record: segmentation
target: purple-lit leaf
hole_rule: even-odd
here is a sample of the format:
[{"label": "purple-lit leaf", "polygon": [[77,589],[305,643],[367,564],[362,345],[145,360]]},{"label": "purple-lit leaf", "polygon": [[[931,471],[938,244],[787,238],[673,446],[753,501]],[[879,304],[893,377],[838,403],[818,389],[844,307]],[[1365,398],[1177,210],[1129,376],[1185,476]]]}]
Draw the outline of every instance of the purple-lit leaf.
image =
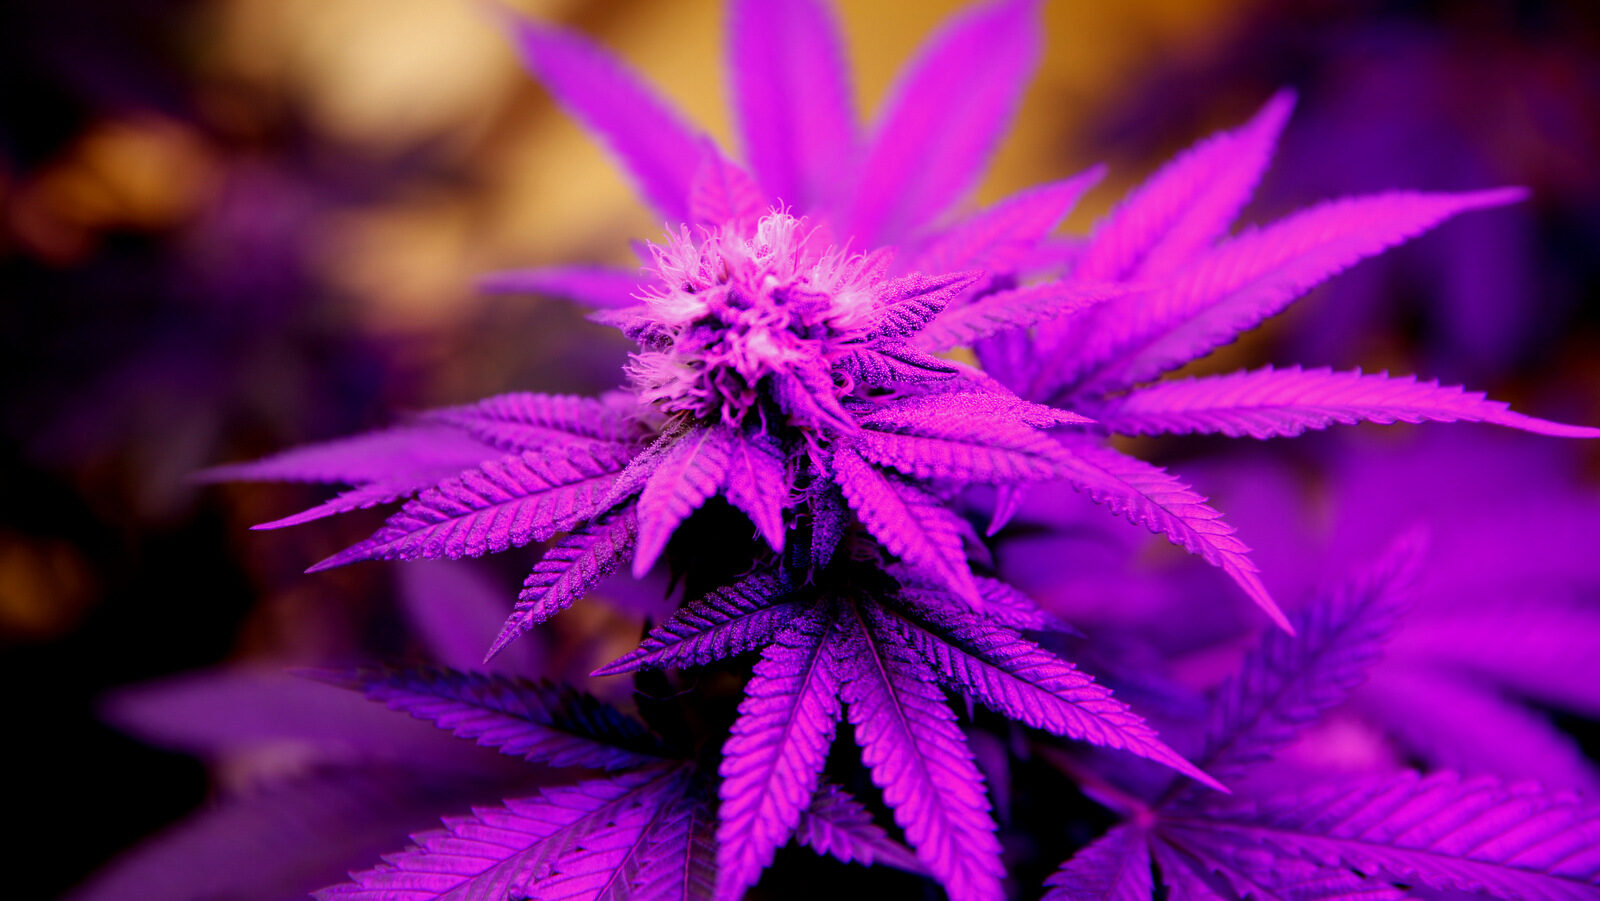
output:
[{"label": "purple-lit leaf", "polygon": [[863,163],[852,209],[846,220],[848,232],[869,246],[897,242],[903,235],[933,220],[972,185],[1019,105],[1023,89],[1039,61],[1041,44],[1035,0],[1005,0],[974,9],[944,25],[903,72],[878,120]]},{"label": "purple-lit leaf", "polygon": [[643,766],[661,761],[661,754],[639,724],[608,705],[564,686],[437,668],[399,670],[380,669],[326,674],[321,678],[362,691],[368,699],[386,704],[391,710],[402,711],[502,753],[559,767],[568,766],[614,769]]},{"label": "purple-lit leaf", "polygon": [[835,478],[850,507],[866,527],[890,552],[912,566],[922,569],[977,608],[982,603],[965,556],[962,539],[963,532],[957,517],[930,495],[918,488],[899,481],[880,472],[850,448],[839,448],[835,453],[833,463]]},{"label": "purple-lit leaf", "polygon": [[793,590],[774,575],[758,573],[738,583],[712,592],[700,599],[684,605],[668,620],[650,631],[635,650],[595,671],[594,675],[615,675],[645,668],[701,666],[763,646],[804,607],[800,602],[787,599]]},{"label": "purple-lit leaf", "polygon": [[1293,616],[1296,634],[1267,633],[1258,649],[1246,658],[1238,674],[1221,688],[1200,765],[1226,779],[1269,757],[1328,709],[1344,700],[1379,656],[1383,644],[1409,603],[1424,547],[1421,533],[1406,533],[1378,561],[1360,569]]},{"label": "purple-lit leaf", "polygon": [[781,445],[769,438],[737,438],[730,442],[725,492],[728,502],[747,515],[770,547],[781,554],[785,541],[784,509],[789,506],[790,483]]},{"label": "purple-lit leaf", "polygon": [[1067,318],[1107,301],[1129,294],[1130,288],[1113,284],[1072,281],[1057,281],[991,294],[968,304],[944,311],[916,335],[914,343],[923,350],[940,351],[973,343],[1003,331],[1026,328]]},{"label": "purple-lit leaf", "polygon": [[630,897],[635,901],[709,901],[713,898],[716,874],[715,821],[704,804],[687,796],[664,815],[651,834],[651,843],[642,862],[640,877]]},{"label": "purple-lit leaf", "polygon": [[1045,882],[1048,890],[1042,901],[1150,901],[1154,896],[1148,839],[1144,830],[1127,824],[1113,829],[1077,853]]},{"label": "purple-lit leaf", "polygon": [[674,531],[683,520],[721,490],[727,477],[730,439],[720,427],[697,427],[686,433],[667,449],[644,485],[637,507],[639,523],[637,544],[632,566],[634,576],[638,578],[647,573],[666,546]]},{"label": "purple-lit leaf", "polygon": [[973,482],[1045,481],[1057,476],[1063,454],[1060,445],[1033,426],[1021,421],[1022,405],[1011,396],[990,394],[964,393],[915,397],[898,400],[860,419],[863,428],[851,448],[872,463],[888,466],[920,479],[950,478]]},{"label": "purple-lit leaf", "polygon": [[835,196],[840,172],[855,161],[856,127],[843,45],[826,4],[811,0],[737,0],[731,4],[728,47],[734,104],[749,164],[769,194],[803,210],[812,210]]},{"label": "purple-lit leaf", "polygon": [[196,477],[204,481],[284,481],[360,485],[379,482],[387,484],[415,483],[416,489],[500,455],[494,448],[485,445],[457,429],[444,426],[428,425],[403,426],[332,441],[301,446],[252,462],[219,465],[203,471]]},{"label": "purple-lit leaf", "polygon": [[626,508],[606,518],[595,521],[571,533],[552,545],[535,565],[525,580],[515,608],[488,652],[492,658],[510,643],[536,625],[565,609],[614,571],[632,550],[637,534],[637,522],[633,508]]},{"label": "purple-lit leaf", "polygon": [[855,611],[844,612],[847,631],[840,659],[849,662],[851,672],[841,680],[841,689],[862,758],[919,859],[946,889],[953,901],[997,901],[1002,898],[1000,848],[978,770],[940,690],[928,680],[926,667],[911,649],[887,636],[875,634]]},{"label": "purple-lit leaf", "polygon": [[875,311],[867,329],[869,335],[892,338],[910,338],[925,327],[962,293],[976,284],[982,276],[982,272],[968,271],[936,275],[912,274],[895,279],[881,286],[875,299]]},{"label": "purple-lit leaf", "polygon": [[711,142],[707,141],[704,154],[691,182],[689,200],[691,223],[715,228],[734,223],[749,228],[771,207],[771,203],[747,172],[725,159]]},{"label": "purple-lit leaf", "polygon": [[1054,734],[1132,753],[1162,764],[1220,789],[1219,785],[1164,744],[1144,720],[1087,675],[1015,633],[987,623],[973,615],[947,614],[931,622],[920,622],[875,605],[867,611],[876,635],[893,635],[898,643],[915,649],[941,681],[954,690],[970,696],[1013,719]]},{"label": "purple-lit leaf", "polygon": [[1442,890],[1475,891],[1506,899],[1593,899],[1600,888],[1600,810],[1581,804],[1574,795],[1546,793],[1530,783],[1507,785],[1489,778],[1463,779],[1449,772],[1426,776],[1378,777],[1346,785],[1319,786],[1302,794],[1208,811],[1204,821],[1172,820],[1169,827],[1176,835],[1193,828],[1268,853],[1262,856],[1309,860],[1319,865]]},{"label": "purple-lit leaf", "polygon": [[1097,166],[1084,173],[1069,179],[1027,189],[959,222],[942,232],[919,252],[908,267],[911,271],[934,272],[980,269],[990,273],[1014,272],[1031,258],[1036,248],[1059,224],[1084,193],[1105,177],[1105,167]]},{"label": "purple-lit leaf", "polygon": [[599,824],[580,838],[573,849],[555,860],[550,874],[528,888],[526,897],[549,901],[621,901],[632,897],[632,888],[642,875],[642,868],[652,844],[652,833],[664,823],[678,799],[677,792],[665,792],[648,802],[619,813],[611,822]]},{"label": "purple-lit leaf", "polygon": [[835,363],[835,367],[849,373],[857,382],[871,385],[886,386],[901,382],[915,382],[945,379],[955,375],[956,371],[947,361],[920,352],[900,343],[886,339],[877,342],[870,347],[853,350]]},{"label": "purple-lit leaf", "polygon": [[911,872],[925,873],[925,868],[912,852],[890,838],[884,830],[873,822],[870,812],[842,789],[825,781],[818,788],[807,807],[801,813],[794,833],[798,842],[816,851],[846,863],[857,862],[867,865],[882,864]]},{"label": "purple-lit leaf", "polygon": [[1062,475],[1075,487],[1114,512],[1157,533],[1225,571],[1270,618],[1287,631],[1289,623],[1260,580],[1256,566],[1248,556],[1249,549],[1204,498],[1164,470],[1105,447],[1081,442],[1069,446],[1069,458],[1062,468]]},{"label": "purple-lit leaf", "polygon": [[670,108],[609,53],[576,34],[513,18],[511,22],[516,43],[528,68],[570,113],[607,143],[660,213],[675,221],[687,221],[689,188],[701,155],[702,139],[684,125]]},{"label": "purple-lit leaf", "polygon": [[491,397],[470,405],[427,411],[422,418],[456,426],[479,440],[508,452],[574,444],[586,441],[616,444],[636,444],[645,437],[641,425],[623,414],[616,406],[596,399],[566,395],[515,393]]},{"label": "purple-lit leaf", "polygon": [[425,491],[395,514],[370,538],[314,566],[312,572],[364,559],[402,559],[477,556],[541,540],[597,512],[596,505],[633,453],[613,445],[576,445],[558,450],[530,451],[486,463]]},{"label": "purple-lit leaf", "polygon": [[316,892],[319,901],[430,901],[446,896],[453,901],[497,901],[526,892],[586,835],[648,806],[683,782],[680,767],[658,766],[565,787],[544,789],[537,796],[507,801],[503,807],[477,808],[471,816],[445,818],[444,828],[413,836],[414,847],[389,857],[379,867],[352,875],[352,882]]},{"label": "purple-lit leaf", "polygon": [[1098,369],[1079,393],[1104,392],[1136,384],[1206,354],[1277,313],[1316,284],[1362,260],[1413,237],[1462,212],[1509,203],[1523,197],[1522,190],[1506,189],[1463,194],[1391,193],[1333,201],[1305,210],[1258,231],[1245,232],[1171,274],[1161,288],[1138,296],[1114,319],[1106,319],[1084,351],[1084,360]]},{"label": "purple-lit leaf", "polygon": [[1278,137],[1294,104],[1294,94],[1285,90],[1274,96],[1251,121],[1236,130],[1212,135],[1166,165],[1126,199],[1098,229],[1074,269],[1074,278],[1123,280],[1164,272],[1184,263],[1223,234],[1245,204],[1267,166]]},{"label": "purple-lit leaf", "polygon": [[819,607],[793,620],[775,636],[756,665],[723,752],[718,835],[718,896],[735,898],[755,882],[794,829],[817,788],[820,773],[840,715],[838,661],[830,644],[834,640],[833,617]]},{"label": "purple-lit leaf", "polygon": [[1384,373],[1340,372],[1267,367],[1255,371],[1163,382],[1133,391],[1096,417],[1111,430],[1127,434],[1215,432],[1234,437],[1264,438],[1297,435],[1308,429],[1322,429],[1333,423],[1452,421],[1486,422],[1538,433],[1567,437],[1600,437],[1600,429],[1563,425],[1511,412],[1504,403],[1488,400],[1480,393],[1408,377],[1391,377]]}]

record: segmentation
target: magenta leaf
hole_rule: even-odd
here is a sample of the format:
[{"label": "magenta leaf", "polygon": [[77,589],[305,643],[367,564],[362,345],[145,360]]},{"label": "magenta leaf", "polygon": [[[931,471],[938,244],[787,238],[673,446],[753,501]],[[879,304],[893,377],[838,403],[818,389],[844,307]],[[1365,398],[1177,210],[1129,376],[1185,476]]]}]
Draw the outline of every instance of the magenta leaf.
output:
[{"label": "magenta leaf", "polygon": [[858,862],[864,865],[882,864],[915,873],[926,873],[925,868],[912,852],[890,838],[882,828],[875,824],[869,811],[840,787],[823,781],[800,816],[795,831],[797,841],[821,854],[833,857],[845,863]]},{"label": "magenta leaf", "polygon": [[580,35],[512,17],[513,34],[526,66],[565,108],[605,142],[634,177],[642,193],[670,220],[687,221],[689,188],[701,155],[702,139],[681,122],[676,113],[615,58]]},{"label": "magenta leaf", "polygon": [[911,271],[938,272],[979,269],[992,273],[1015,272],[1032,259],[1036,249],[1057,226],[1083,195],[1104,177],[1105,166],[1096,166],[1072,178],[1027,189],[959,222],[940,233],[923,247],[908,266]]},{"label": "magenta leaf", "polygon": [[987,623],[979,616],[949,613],[925,623],[875,605],[867,610],[875,635],[892,635],[897,643],[915,649],[935,675],[949,687],[1027,725],[1066,737],[1128,752],[1162,764],[1220,790],[1221,786],[1164,744],[1142,718],[1087,675],[1014,632]]},{"label": "magenta leaf", "polygon": [[1396,882],[1444,890],[1475,891],[1509,899],[1593,899],[1600,887],[1600,810],[1580,803],[1574,795],[1545,793],[1533,784],[1506,785],[1489,778],[1464,779],[1448,772],[1422,776],[1412,773],[1401,777],[1383,776],[1344,785],[1319,786],[1301,794],[1209,811],[1204,821],[1172,820],[1174,834],[1193,829],[1251,849],[1258,866],[1268,867],[1278,859],[1302,859],[1331,870],[1351,871]]},{"label": "magenta leaf", "polygon": [[483,291],[502,294],[532,294],[559,298],[602,310],[621,310],[639,304],[638,295],[646,279],[636,270],[616,269],[607,267],[577,265],[506,271],[490,274],[479,279],[478,286]]},{"label": "magenta leaf", "polygon": [[737,0],[731,4],[728,48],[734,102],[747,160],[769,194],[804,211],[814,209],[835,197],[840,173],[854,163],[857,136],[843,44],[827,5],[813,0]]},{"label": "magenta leaf", "polygon": [[771,208],[771,203],[748,173],[723,157],[714,144],[707,139],[701,160],[690,185],[689,202],[691,223],[714,228],[732,224],[753,228],[759,218]]},{"label": "magenta leaf", "polygon": [[794,423],[816,431],[832,430],[847,434],[853,433],[857,429],[854,420],[840,403],[835,383],[826,364],[819,360],[808,360],[793,365],[789,372],[777,372],[771,377],[775,399]]},{"label": "magenta leaf", "polygon": [[730,442],[740,440],[727,434],[722,427],[702,427],[691,429],[664,451],[658,464],[645,483],[637,505],[639,523],[638,538],[632,566],[635,578],[642,577],[656,561],[679,524],[692,512],[721,491],[728,475]]},{"label": "magenta leaf", "polygon": [[1126,199],[1098,229],[1074,269],[1074,278],[1124,280],[1171,270],[1207,248],[1224,233],[1249,198],[1270,160],[1271,154],[1295,101],[1293,93],[1281,90],[1245,126],[1207,138],[1166,165]]},{"label": "magenta leaf", "polygon": [[1114,284],[1072,281],[1056,281],[992,294],[965,305],[944,311],[916,335],[915,344],[924,350],[939,351],[973,343],[1003,331],[1022,329],[1072,316],[1102,303],[1129,294],[1131,289]]},{"label": "magenta leaf", "polygon": [[777,442],[767,438],[735,437],[729,444],[725,497],[733,506],[746,514],[770,547],[777,552],[782,552],[785,542],[784,509],[789,506],[790,480],[782,447]]},{"label": "magenta leaf", "polygon": [[845,218],[848,232],[869,246],[892,243],[919,226],[932,221],[973,184],[1015,112],[1042,52],[1036,1],[1006,0],[975,8],[945,25],[923,48],[903,72],[877,122],[865,156],[852,210]]},{"label": "magenta leaf", "polygon": [[1248,556],[1249,549],[1203,497],[1164,470],[1105,447],[1081,442],[1072,444],[1061,474],[1078,490],[1132,522],[1143,525],[1226,572],[1269,617],[1284,630],[1291,630],[1288,621],[1259,578],[1258,569]]},{"label": "magenta leaf", "polygon": [[1295,634],[1269,633],[1219,692],[1201,765],[1223,778],[1232,778],[1289,743],[1304,726],[1316,720],[1324,711],[1344,700],[1378,659],[1383,645],[1411,601],[1424,547],[1423,534],[1414,532],[1400,536],[1378,560],[1358,570],[1294,615]]},{"label": "magenta leaf", "polygon": [[424,420],[445,423],[461,429],[479,440],[509,453],[587,441],[631,445],[641,441],[646,436],[639,423],[625,415],[614,405],[593,398],[530,393],[515,393],[491,397],[470,405],[428,411],[421,416]]},{"label": "magenta leaf", "polygon": [[492,658],[518,637],[572,604],[603,579],[612,574],[632,550],[637,534],[637,519],[631,507],[592,522],[564,537],[551,546],[534,566],[525,580],[515,608],[488,652],[487,657]]},{"label": "magenta leaf", "polygon": [[250,526],[255,530],[271,530],[298,525],[335,515],[398,501],[459,471],[456,467],[451,468],[426,475],[420,475],[414,480],[373,482],[344,491],[324,502],[295,514]]},{"label": "magenta leaf", "polygon": [[[1017,589],[999,580],[985,577],[975,577],[975,582],[983,602],[983,616],[992,623],[1014,630],[1034,630],[1073,633],[1072,628]],[[902,581],[902,587],[896,594],[896,598],[920,611],[961,613],[970,607],[937,584],[918,578],[903,567],[893,567],[890,572]]]},{"label": "magenta leaf", "polygon": [[804,607],[801,602],[788,599],[794,590],[776,576],[761,571],[733,585],[712,592],[698,600],[684,605],[668,620],[650,631],[635,650],[595,671],[593,675],[615,675],[645,668],[701,666],[764,646]]},{"label": "magenta leaf", "polygon": [[1129,825],[1122,825],[1114,828],[1077,853],[1045,882],[1048,890],[1042,901],[1150,901],[1154,896],[1150,852],[1145,830]]},{"label": "magenta leaf", "polygon": [[915,382],[945,379],[956,374],[956,370],[946,361],[913,349],[899,342],[886,339],[874,343],[871,347],[855,349],[834,363],[835,367],[849,373],[857,382],[875,385],[889,385],[900,382]]},{"label": "magenta leaf", "polygon": [[277,481],[364,485],[371,483],[416,485],[404,494],[419,489],[450,475],[501,455],[493,449],[455,428],[439,425],[417,425],[396,427],[337,440],[301,446],[256,461],[215,466],[197,474],[198,479],[208,482],[233,481]]},{"label": "magenta leaf", "polygon": [[1127,434],[1218,432],[1229,436],[1263,438],[1298,435],[1307,429],[1322,429],[1333,423],[1451,421],[1485,422],[1548,435],[1568,437],[1600,437],[1600,429],[1563,425],[1511,412],[1504,403],[1486,400],[1483,394],[1408,377],[1390,377],[1385,373],[1339,372],[1266,367],[1255,371],[1163,382],[1130,392],[1096,417],[1111,430]]},{"label": "magenta leaf", "polygon": [[841,681],[841,690],[862,758],[918,857],[946,889],[953,901],[997,901],[1002,898],[1000,849],[980,775],[961,732],[938,687],[929,681],[926,667],[913,651],[890,636],[874,633],[853,607],[844,613],[846,645],[838,657],[849,664],[849,672]]},{"label": "magenta leaf", "polygon": [[479,901],[523,895],[587,835],[645,809],[683,783],[682,767],[661,765],[563,787],[543,789],[537,796],[506,801],[504,807],[478,808],[469,816],[447,818],[442,829],[413,836],[414,846],[390,857],[379,867],[351,875],[354,881],[315,893],[319,901],[429,901],[442,897]]},{"label": "magenta leaf", "polygon": [[817,607],[790,621],[765,649],[746,688],[746,695],[723,751],[717,853],[719,897],[738,898],[771,863],[776,849],[788,840],[817,789],[820,773],[840,715],[838,659],[830,644],[834,639],[833,617],[822,607]]},{"label": "magenta leaf", "polygon": [[870,337],[909,338],[924,328],[959,296],[978,282],[982,275],[978,270],[934,275],[912,274],[892,280],[880,286],[876,294],[874,314],[866,329]]},{"label": "magenta leaf", "polygon": [[664,755],[638,723],[606,704],[565,686],[438,668],[366,669],[343,673],[316,674],[320,678],[362,691],[368,699],[386,704],[391,710],[402,711],[505,754],[560,767],[573,766],[610,769],[631,768],[659,762]]},{"label": "magenta leaf", "polygon": [[648,802],[622,812],[610,821],[589,831],[578,840],[574,849],[556,860],[550,874],[528,888],[527,897],[548,901],[595,901],[632,897],[632,889],[642,876],[642,868],[653,843],[653,835],[664,823],[675,806],[677,792],[666,792]]},{"label": "magenta leaf", "polygon": [[998,483],[1048,480],[1056,477],[1064,455],[1059,444],[1024,420],[1028,408],[1007,394],[965,393],[913,397],[892,402],[858,420],[863,428],[851,446],[854,451],[874,463],[891,467],[919,479],[951,478],[971,482]]},{"label": "magenta leaf", "polygon": [[630,896],[635,901],[709,901],[714,895],[716,864],[715,822],[705,804],[687,795],[667,812],[652,832],[650,845],[640,867],[640,878]]},{"label": "magenta leaf", "polygon": [[1162,288],[1138,296],[1115,318],[1097,324],[1094,340],[1084,348],[1083,361],[1096,370],[1076,393],[1103,393],[1136,384],[1210,352],[1275,314],[1318,283],[1360,261],[1426,231],[1461,212],[1514,202],[1524,195],[1519,189],[1507,189],[1461,194],[1398,192],[1333,201],[1304,210],[1261,230],[1243,233],[1171,274]]},{"label": "magenta leaf", "polygon": [[833,464],[836,480],[849,505],[869,531],[893,554],[910,565],[924,570],[973,606],[982,605],[963,547],[961,521],[935,498],[918,488],[881,473],[850,448],[838,448],[834,455]]},{"label": "magenta leaf", "polygon": [[492,461],[427,489],[397,512],[372,537],[312,567],[315,572],[359,560],[479,556],[549,537],[596,512],[596,504],[627,463],[632,451],[610,445],[578,445],[546,451],[529,451]]}]

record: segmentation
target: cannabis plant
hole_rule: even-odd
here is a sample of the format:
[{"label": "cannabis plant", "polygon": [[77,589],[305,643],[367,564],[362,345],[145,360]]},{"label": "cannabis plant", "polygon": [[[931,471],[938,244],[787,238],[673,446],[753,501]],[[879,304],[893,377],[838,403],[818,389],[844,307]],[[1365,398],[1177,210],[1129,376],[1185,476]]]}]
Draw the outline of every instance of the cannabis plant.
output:
[{"label": "cannabis plant", "polygon": [[[1196,433],[1267,439],[1354,422],[1476,421],[1553,436],[1598,437],[1600,430],[1530,418],[1476,393],[1411,376],[1271,366],[1222,375],[1167,378],[1273,316],[1324,279],[1458,215],[1520,200],[1516,188],[1441,195],[1403,191],[1340,199],[1230,234],[1291,113],[1292,94],[1273,96],[1249,122],[1197,144],[1136,189],[1081,241],[1053,233],[1101,170],[1029,189],[976,212],[960,206],[1008,124],[1041,53],[1037,2],[1006,0],[973,8],[945,26],[908,67],[869,128],[859,127],[832,18],[816,0],[733,0],[728,64],[743,152],[733,156],[682,120],[619,62],[579,35],[519,19],[507,25],[530,70],[618,159],[669,226],[641,247],[638,269],[563,267],[494,275],[490,288],[569,297],[637,344],[616,391],[594,398],[518,392],[417,414],[389,429],[214,470],[213,477],[337,482],[348,490],[274,528],[388,502],[402,504],[371,537],[312,567],[313,572],[360,561],[472,557],[542,546],[503,629],[483,642],[490,657],[584,598],[608,575],[665,569],[682,589],[680,606],[595,677],[633,675],[674,695],[640,691],[640,720],[567,686],[429,667],[319,674],[510,756],[592,775],[457,815],[321,899],[740,898],[791,840],[841,860],[917,871],[961,901],[1035,895],[1024,837],[1003,846],[996,814],[1016,801],[1008,772],[1043,761],[1087,799],[1031,821],[1083,839],[1046,884],[1048,898],[1398,897],[1425,888],[1540,899],[1600,896],[1600,813],[1565,795],[1484,776],[1396,771],[1229,794],[1359,684],[1412,598],[1427,542],[1411,532],[1286,614],[1268,590],[1245,542],[1200,493],[1112,437]],[[1006,581],[991,557],[1032,495],[1059,483],[1222,570],[1272,627],[1216,695],[1182,754],[1118,694],[1061,654],[1075,642],[1161,709],[1160,671],[1140,669]],[[676,683],[650,671],[693,668],[731,677]],[[859,753],[833,748],[843,720]]]}]

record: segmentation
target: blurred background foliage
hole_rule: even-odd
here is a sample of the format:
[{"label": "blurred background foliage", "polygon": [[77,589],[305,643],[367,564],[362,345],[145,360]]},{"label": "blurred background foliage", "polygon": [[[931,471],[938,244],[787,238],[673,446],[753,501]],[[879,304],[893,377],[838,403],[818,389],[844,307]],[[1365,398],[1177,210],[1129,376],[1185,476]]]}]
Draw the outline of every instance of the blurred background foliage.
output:
[{"label": "blurred background foliage", "polygon": [[[366,534],[377,514],[265,534],[246,528],[314,503],[320,497],[296,486],[196,487],[185,478],[199,468],[382,424],[399,412],[517,389],[591,393],[612,386],[627,346],[558,303],[478,294],[474,277],[491,269],[566,261],[626,262],[629,240],[654,238],[662,228],[600,151],[522,72],[483,4],[450,0],[7,0],[0,10],[0,560],[0,664],[11,708],[6,803],[23,835],[7,845],[12,861],[59,860],[7,880],[11,897],[49,897],[250,773],[147,748],[100,724],[97,701],[114,687],[228,661],[292,665],[418,652],[395,618],[395,567],[366,566],[305,578],[303,566]],[[1510,183],[1530,186],[1533,199],[1513,209],[1477,215],[1345,276],[1207,367],[1271,361],[1391,368],[1468,382],[1544,416],[1600,422],[1600,252],[1600,7],[1586,2],[1367,0],[1051,0],[1045,63],[977,201],[1106,161],[1112,174],[1068,224],[1080,229],[1162,159],[1214,128],[1241,121],[1281,84],[1300,90],[1300,106],[1250,218],[1260,220],[1329,195],[1396,187],[1463,190]],[[725,143],[731,134],[720,73],[723,14],[716,0],[556,0],[508,5],[586,31],[628,59],[699,123]],[[874,109],[894,71],[958,1],[841,3],[862,111]],[[638,621],[581,606],[551,628],[579,673],[601,656],[570,648],[629,639]],[[495,573],[508,600],[524,558]],[[1167,455],[1216,450],[1205,442],[1156,448]],[[1408,442],[1401,429],[1362,440]]]}]

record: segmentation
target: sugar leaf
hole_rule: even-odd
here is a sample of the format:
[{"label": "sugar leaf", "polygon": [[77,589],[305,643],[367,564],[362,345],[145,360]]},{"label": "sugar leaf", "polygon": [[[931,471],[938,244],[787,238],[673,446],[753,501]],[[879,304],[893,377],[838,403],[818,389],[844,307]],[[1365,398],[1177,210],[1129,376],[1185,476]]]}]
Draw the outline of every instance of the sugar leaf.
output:
[{"label": "sugar leaf", "polygon": [[824,781],[812,797],[810,804],[801,813],[795,832],[797,841],[821,854],[830,856],[845,863],[858,862],[865,865],[882,864],[920,874],[927,871],[913,853],[889,837],[883,829],[874,823],[870,812],[858,801],[836,785]]},{"label": "sugar leaf", "polygon": [[688,190],[701,156],[702,139],[681,122],[674,112],[624,65],[585,37],[511,16],[511,27],[525,65],[568,111],[604,141],[635,178],[641,190],[662,214],[675,221],[688,221]]},{"label": "sugar leaf", "polygon": [[320,678],[349,686],[393,710],[402,711],[502,753],[559,767],[574,766],[613,769],[644,766],[662,760],[661,750],[636,722],[603,702],[565,686],[433,667],[406,669],[365,669],[344,673],[315,674]]},{"label": "sugar leaf", "polygon": [[684,605],[665,622],[650,631],[635,650],[596,670],[593,675],[615,675],[645,668],[700,666],[763,646],[803,608],[799,601],[788,599],[794,590],[778,577],[766,572],[760,572],[733,585],[713,591],[702,598]]},{"label": "sugar leaf", "polygon": [[847,643],[839,657],[850,663],[850,672],[841,680],[841,692],[865,763],[919,859],[945,888],[953,901],[976,901],[1002,898],[1000,849],[980,774],[940,690],[929,681],[926,667],[913,650],[888,635],[876,633],[852,605],[844,615]]},{"label": "sugar leaf", "polygon": [[1130,392],[1096,417],[1112,431],[1128,434],[1213,432],[1235,437],[1265,438],[1296,435],[1334,423],[1452,421],[1486,422],[1543,434],[1570,437],[1600,437],[1600,429],[1564,425],[1511,412],[1504,403],[1488,400],[1480,393],[1406,376],[1393,378],[1384,373],[1334,372],[1326,368],[1304,371],[1297,367],[1278,369],[1267,367],[1253,371],[1162,382]]},{"label": "sugar leaf", "polygon": [[372,537],[312,567],[314,572],[358,560],[478,556],[541,540],[593,514],[597,503],[633,454],[629,450],[610,445],[573,445],[565,448],[522,452],[491,461],[429,488],[392,516]]},{"label": "sugar leaf", "polygon": [[975,8],[951,21],[923,46],[891,91],[868,145],[850,213],[844,219],[848,232],[870,246],[889,243],[940,214],[972,185],[1016,110],[1026,84],[1037,65],[1042,51],[1035,0],[1005,0]]},{"label": "sugar leaf", "polygon": [[874,314],[866,329],[870,337],[909,338],[921,330],[965,291],[977,283],[983,274],[976,270],[935,275],[913,274],[900,277],[881,285],[876,293]]},{"label": "sugar leaf", "polygon": [[838,662],[829,644],[834,641],[833,616],[826,608],[817,607],[794,619],[772,639],[756,665],[722,755],[717,859],[719,898],[737,898],[771,864],[775,851],[787,840],[816,791],[821,770],[840,715]]},{"label": "sugar leaf", "polygon": [[728,463],[725,492],[728,502],[747,515],[770,547],[776,552],[782,552],[785,541],[784,509],[789,506],[790,482],[782,446],[768,438],[744,437],[728,442]]},{"label": "sugar leaf", "polygon": [[1260,580],[1257,568],[1248,555],[1249,549],[1202,496],[1164,470],[1111,449],[1086,442],[1077,442],[1069,446],[1068,458],[1061,468],[1061,475],[1078,490],[1122,516],[1167,537],[1171,541],[1226,572],[1281,629],[1290,630],[1289,623]]},{"label": "sugar leaf", "polygon": [[699,426],[691,429],[665,450],[658,464],[645,483],[637,505],[639,532],[632,566],[634,577],[642,577],[656,561],[676,528],[687,516],[722,489],[727,477],[729,462],[729,440],[721,428]]},{"label": "sugar leaf", "polygon": [[875,342],[872,346],[854,349],[835,363],[835,367],[849,373],[856,381],[874,385],[889,385],[900,382],[916,382],[949,378],[957,372],[947,361],[918,351],[900,342],[885,339]]},{"label": "sugar leaf", "polygon": [[973,606],[982,606],[963,547],[961,525],[957,517],[930,495],[918,488],[882,474],[852,449],[841,447],[836,450],[833,460],[835,477],[846,500],[863,524],[890,552],[912,566],[925,570]]},{"label": "sugar leaf", "polygon": [[614,571],[631,552],[637,535],[637,519],[631,507],[594,521],[570,533],[551,545],[526,578],[515,608],[488,652],[491,659],[512,641],[569,606]]}]

